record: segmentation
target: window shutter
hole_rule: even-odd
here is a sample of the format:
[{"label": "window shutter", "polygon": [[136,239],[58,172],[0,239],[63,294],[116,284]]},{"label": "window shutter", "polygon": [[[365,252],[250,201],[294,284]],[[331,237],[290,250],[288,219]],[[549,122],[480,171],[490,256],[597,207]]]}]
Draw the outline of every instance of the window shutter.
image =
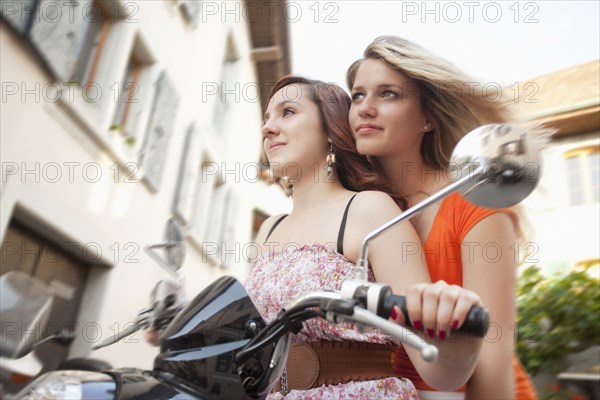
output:
[{"label": "window shutter", "polygon": [[148,130],[146,134],[147,139],[141,161],[145,171],[145,178],[157,192],[160,188],[161,182],[171,136],[176,117],[179,102],[179,98],[173,85],[163,70],[155,85],[156,87],[154,101],[152,109],[152,118],[148,126]]},{"label": "window shutter", "polygon": [[0,3],[0,14],[5,21],[20,35],[25,35],[28,31],[31,22],[34,18],[39,0],[18,0],[6,1],[2,0]]},{"label": "window shutter", "polygon": [[228,243],[235,243],[235,238],[237,222],[237,218],[239,210],[239,204],[240,202],[238,194],[234,189],[235,188],[230,188],[229,199],[227,206],[227,219],[225,223],[224,241]]},{"label": "window shutter", "polygon": [[198,191],[201,155],[202,147],[200,133],[194,122],[189,126],[182,156],[178,186],[174,203],[174,213],[180,217],[186,223],[191,223],[191,221],[196,204],[197,192]]},{"label": "window shutter", "polygon": [[190,22],[193,28],[196,29],[198,25],[198,21],[200,13],[200,0],[182,0],[181,5],[183,12]]},{"label": "window shutter", "polygon": [[30,34],[31,41],[47,64],[57,80],[64,82],[69,82],[77,58],[87,25],[95,21],[84,15],[86,10],[90,9],[90,5],[94,0],[81,0],[70,2],[59,2],[51,0],[42,0],[39,6],[44,12],[40,17],[34,19]]},{"label": "window shutter", "polygon": [[236,234],[237,218],[239,210],[239,199],[238,194],[234,189],[234,187],[230,187],[228,191],[224,207],[225,207],[223,215],[223,225],[221,235],[222,246],[229,250],[225,256],[222,256],[224,266],[230,268],[238,263],[236,253],[232,254],[231,249],[236,249]]}]

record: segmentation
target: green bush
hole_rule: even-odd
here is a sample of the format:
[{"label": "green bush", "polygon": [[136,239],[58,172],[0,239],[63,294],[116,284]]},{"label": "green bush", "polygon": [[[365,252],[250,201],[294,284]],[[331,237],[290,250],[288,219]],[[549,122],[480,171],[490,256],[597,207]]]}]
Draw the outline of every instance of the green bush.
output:
[{"label": "green bush", "polygon": [[518,307],[516,348],[519,356],[526,369],[533,375],[539,372],[555,374],[564,368],[563,358],[569,354],[582,351],[593,345],[600,343],[600,281],[588,272],[594,263],[576,267],[566,273],[547,277],[542,274],[538,266],[532,266],[522,271],[517,284],[517,301]]}]

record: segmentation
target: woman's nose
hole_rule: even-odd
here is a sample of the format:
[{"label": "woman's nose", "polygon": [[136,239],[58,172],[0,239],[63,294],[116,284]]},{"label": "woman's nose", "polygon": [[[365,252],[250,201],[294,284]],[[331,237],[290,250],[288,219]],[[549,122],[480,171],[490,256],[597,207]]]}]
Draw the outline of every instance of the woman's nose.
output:
[{"label": "woman's nose", "polygon": [[275,124],[274,124],[269,120],[267,120],[263,125],[262,129],[262,133],[265,138],[269,137],[270,136],[275,136],[279,134],[279,131]]},{"label": "woman's nose", "polygon": [[377,113],[377,111],[373,102],[370,98],[366,97],[360,102],[356,105],[358,115],[363,118],[368,117],[374,117]]}]

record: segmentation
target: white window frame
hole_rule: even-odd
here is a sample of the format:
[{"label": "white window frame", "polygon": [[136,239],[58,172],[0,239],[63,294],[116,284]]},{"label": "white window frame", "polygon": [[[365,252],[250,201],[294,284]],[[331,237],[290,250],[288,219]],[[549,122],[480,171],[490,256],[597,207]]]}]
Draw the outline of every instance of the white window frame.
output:
[{"label": "white window frame", "polygon": [[[596,143],[597,144],[581,144],[563,152],[563,159],[565,175],[566,199],[567,205],[570,207],[574,207],[596,204],[599,202],[594,199],[594,188],[592,184],[593,180],[591,172],[591,166],[589,158],[590,154],[600,154],[600,144]],[[572,189],[567,168],[567,159],[578,159],[578,164],[579,176],[582,181],[581,187],[583,194],[583,202],[576,204],[572,203],[570,195]]]},{"label": "white window frame", "polygon": [[[204,254],[205,252],[204,244],[207,240],[206,234],[212,208],[213,195],[215,188],[221,180],[221,172],[215,159],[208,148],[203,148],[202,155],[198,168],[200,172],[195,182],[191,183],[195,185],[194,191],[193,208],[192,215],[189,222],[188,235],[194,245]],[[209,254],[205,254],[212,264],[218,264],[220,260]]]},{"label": "white window frame", "polygon": [[[241,89],[239,83],[239,74],[240,58],[238,48],[231,32],[227,36],[225,53],[221,67],[219,86],[214,109],[215,132],[217,137],[228,138],[231,129],[229,121],[231,121],[233,112],[235,108],[232,103],[231,96],[241,96]],[[225,93],[221,90],[225,88]]]},{"label": "white window frame", "polygon": [[[129,106],[129,117],[123,132],[121,133],[110,128],[116,123],[114,119],[119,106],[114,97],[117,93],[121,97],[122,91],[126,89],[127,82],[120,82],[123,77],[117,78],[113,81],[111,93],[111,104],[103,124],[104,126],[108,125],[107,130],[112,141],[117,141],[116,146],[123,147],[137,161],[142,150],[148,125],[155,92],[154,84],[161,71],[161,67],[151,50],[147,40],[143,36],[142,31],[137,30],[124,67],[120,72],[124,72],[132,58],[136,58],[141,68],[136,84],[137,93],[133,95],[132,101]],[[135,140],[133,145],[127,144],[127,136],[132,136]]]},{"label": "white window frame", "polygon": [[[99,62],[95,80],[101,88],[102,96],[99,101],[92,103],[85,101],[81,90],[71,89],[70,95],[63,94],[58,103],[86,132],[110,154],[113,159],[124,165],[129,164],[138,164],[139,156],[142,150],[154,96],[154,83],[159,75],[162,68],[143,30],[135,24],[120,20],[112,23],[108,33],[104,50]],[[131,104],[130,113],[137,115],[138,120],[131,129],[132,135],[136,138],[133,146],[127,144],[123,137],[111,129],[117,106],[114,99],[116,89],[121,89],[123,85],[117,83],[121,80],[132,54],[135,54],[144,66],[140,73],[138,81],[139,87],[138,94],[139,102]],[[136,178],[143,177],[143,170],[136,168]],[[127,6],[124,0],[118,0],[118,4],[122,7]],[[125,11],[119,14],[126,16]]]}]

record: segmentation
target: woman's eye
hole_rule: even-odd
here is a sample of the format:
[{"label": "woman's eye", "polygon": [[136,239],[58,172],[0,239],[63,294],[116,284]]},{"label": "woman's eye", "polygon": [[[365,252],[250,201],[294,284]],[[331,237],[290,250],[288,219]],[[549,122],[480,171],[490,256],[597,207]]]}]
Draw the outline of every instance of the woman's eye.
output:
[{"label": "woman's eye", "polygon": [[293,114],[293,110],[292,110],[288,108],[286,108],[285,110],[284,108],[282,115],[285,116]]},{"label": "woman's eye", "polygon": [[351,99],[352,97],[352,101],[356,101],[362,99],[364,97],[363,93],[359,92],[355,92],[357,93],[353,93]]},{"label": "woman's eye", "polygon": [[396,92],[389,90],[384,90],[381,94],[382,97],[398,97],[398,94]]}]

